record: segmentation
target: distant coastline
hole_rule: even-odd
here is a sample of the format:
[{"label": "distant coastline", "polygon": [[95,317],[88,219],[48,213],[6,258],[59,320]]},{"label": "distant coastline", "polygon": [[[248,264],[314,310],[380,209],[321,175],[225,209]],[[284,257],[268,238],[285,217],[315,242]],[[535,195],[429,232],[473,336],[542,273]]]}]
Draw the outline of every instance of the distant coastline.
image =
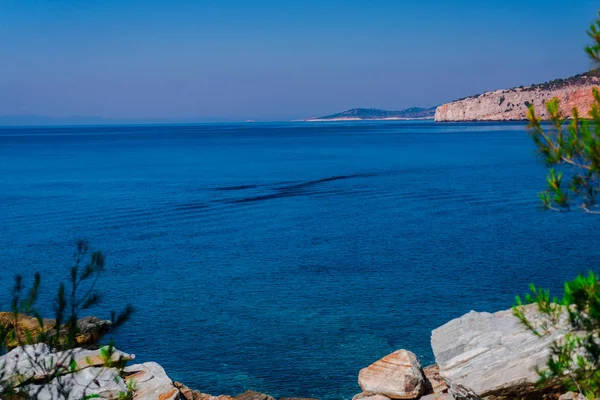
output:
[{"label": "distant coastline", "polygon": [[433,119],[437,107],[425,108],[415,107],[405,109],[396,111],[391,111],[379,109],[367,108],[356,108],[330,115],[319,117],[315,117],[304,119],[305,122],[334,122],[357,121],[386,121],[409,120],[418,120]]},{"label": "distant coastline", "polygon": [[332,118],[328,119],[320,118],[306,119],[301,121],[308,122],[339,122],[362,121],[401,121],[422,120],[434,120],[433,117],[409,118],[396,117],[382,118],[370,118],[366,119],[364,118],[350,117],[345,118]]}]

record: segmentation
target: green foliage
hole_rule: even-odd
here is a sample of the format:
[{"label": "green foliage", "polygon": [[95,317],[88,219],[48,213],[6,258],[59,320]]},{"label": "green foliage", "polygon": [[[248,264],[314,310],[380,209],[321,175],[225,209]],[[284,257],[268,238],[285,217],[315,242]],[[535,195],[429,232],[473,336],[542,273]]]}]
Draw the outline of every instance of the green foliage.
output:
[{"label": "green foliage", "polygon": [[591,25],[588,31],[588,36],[593,40],[593,44],[586,47],[585,50],[588,55],[596,64],[600,64],[600,11],[599,13],[599,17],[595,23]]},{"label": "green foliage", "polygon": [[[549,291],[532,286],[524,301],[517,295],[513,313],[534,335],[545,336],[552,331],[564,329],[567,333],[552,343],[546,368],[538,370],[541,384],[560,382],[568,389],[575,390],[591,399],[600,397],[600,282],[595,274],[590,272],[587,276],[580,275],[572,281],[565,283],[562,300],[551,298]],[[559,100],[555,98],[545,104],[551,124],[547,127],[536,114],[533,105],[528,105],[528,128],[541,156],[548,167],[547,190],[538,195],[545,208],[560,211],[569,210],[575,205],[589,213],[600,214],[596,209],[600,174],[600,91],[593,89],[594,100],[589,113],[589,119],[582,119],[577,108],[573,108],[570,122],[567,127],[565,119],[561,113]],[[590,28],[588,32],[594,43],[586,48],[586,52],[595,64],[600,66],[600,13],[599,18]],[[526,314],[524,303],[537,304],[537,311],[544,318],[531,321]]]},{"label": "green foliage", "polygon": [[[547,364],[547,368],[538,371],[541,383],[560,381],[568,389],[577,391],[593,398],[600,396],[600,282],[595,274],[590,272],[587,276],[579,275],[576,279],[565,284],[563,297],[560,301],[555,298],[550,299],[550,291],[530,286],[531,293],[525,296],[525,303],[518,295],[513,310],[514,315],[531,331],[538,336],[545,336],[552,330],[564,328],[565,324],[570,328],[570,332],[560,339],[553,342],[550,349],[551,354]],[[525,314],[523,305],[526,303],[537,304],[537,309],[547,322],[541,324],[530,321]]]},{"label": "green foliage", "polygon": [[[36,307],[41,284],[41,275],[36,273],[31,287],[27,292],[21,276],[16,276],[10,309],[11,320],[0,323],[0,355],[7,353],[11,348],[20,347],[28,364],[44,378],[43,382],[35,381],[39,388],[56,378],[66,374],[76,372],[79,368],[71,351],[79,346],[78,337],[81,333],[77,323],[80,313],[100,303],[101,293],[96,289],[99,278],[105,267],[105,258],[101,252],[89,252],[88,242],[78,241],[74,257],[74,265],[70,268],[68,283],[60,283],[54,303],[55,321],[54,326],[45,326],[46,322],[40,315]],[[25,398],[18,388],[32,383],[31,378],[9,376],[8,372],[14,365],[0,364],[0,398]],[[100,349],[100,355],[103,365],[108,367],[123,368],[126,362],[122,359],[114,360],[115,349],[112,342]],[[36,343],[44,343],[58,351],[62,351],[61,356],[48,363],[43,360],[28,346]],[[133,311],[132,307],[128,305],[120,314],[111,313],[111,330],[118,328],[128,321]],[[57,379],[60,395],[68,399],[68,394],[71,389],[67,385],[63,385]],[[32,326],[30,316],[36,323]],[[92,395],[85,398],[98,397]]]},{"label": "green foliage", "polygon": [[[559,101],[556,97],[545,104],[551,124],[550,128],[545,126],[532,104],[527,104],[528,109],[527,116],[529,123],[528,128],[542,158],[545,163],[549,168],[549,173],[547,177],[547,190],[539,194],[544,208],[559,211],[571,210],[574,206],[592,214],[599,214],[597,200],[600,182],[600,93],[594,87],[593,92],[594,101],[589,112],[589,120],[582,119],[577,108],[572,109],[570,123],[566,126],[566,119],[561,113]],[[586,51],[595,63],[600,63],[600,16],[597,22],[590,27],[588,34],[594,40],[594,44],[586,47]]]},{"label": "green foliage", "polygon": [[118,400],[132,400],[136,389],[137,384],[135,380],[134,379],[130,379],[127,383],[127,390],[128,391],[119,393],[119,395]]}]

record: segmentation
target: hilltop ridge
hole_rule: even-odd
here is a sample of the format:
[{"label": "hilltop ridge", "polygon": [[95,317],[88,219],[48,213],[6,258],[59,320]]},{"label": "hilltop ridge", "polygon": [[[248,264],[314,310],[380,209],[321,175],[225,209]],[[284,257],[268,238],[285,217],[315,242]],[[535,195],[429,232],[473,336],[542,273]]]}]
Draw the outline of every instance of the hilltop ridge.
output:
[{"label": "hilltop ridge", "polygon": [[338,113],[321,117],[307,119],[304,121],[335,121],[380,120],[395,120],[418,119],[430,119],[434,117],[436,107],[429,108],[414,107],[396,111],[392,111],[370,108],[357,108],[351,109]]},{"label": "hilltop ridge", "polygon": [[559,98],[561,112],[565,115],[570,115],[573,107],[578,107],[582,115],[587,115],[593,102],[592,88],[600,86],[600,78],[597,70],[580,74],[563,79],[557,79],[543,83],[498,90],[475,95],[456,100],[439,106],[436,110],[434,119],[438,122],[469,121],[491,121],[514,120],[525,120],[528,105],[534,105],[537,114],[544,119],[549,118],[545,105],[547,101],[555,97]]}]

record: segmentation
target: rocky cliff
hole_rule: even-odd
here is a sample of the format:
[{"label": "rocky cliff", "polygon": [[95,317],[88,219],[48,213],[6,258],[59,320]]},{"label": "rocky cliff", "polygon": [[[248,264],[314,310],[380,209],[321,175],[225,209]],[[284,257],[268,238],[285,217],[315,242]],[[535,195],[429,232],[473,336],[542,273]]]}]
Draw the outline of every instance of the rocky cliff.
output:
[{"label": "rocky cliff", "polygon": [[587,116],[593,101],[592,88],[600,86],[600,78],[596,72],[574,76],[566,79],[559,79],[546,83],[504,90],[499,90],[469,97],[441,105],[436,110],[434,119],[438,122],[469,121],[487,121],[526,120],[527,105],[533,104],[538,115],[541,115],[543,119],[547,119],[548,114],[544,104],[549,100],[556,97],[560,100],[560,107],[563,115],[570,116],[573,107],[578,107],[581,116]]}]

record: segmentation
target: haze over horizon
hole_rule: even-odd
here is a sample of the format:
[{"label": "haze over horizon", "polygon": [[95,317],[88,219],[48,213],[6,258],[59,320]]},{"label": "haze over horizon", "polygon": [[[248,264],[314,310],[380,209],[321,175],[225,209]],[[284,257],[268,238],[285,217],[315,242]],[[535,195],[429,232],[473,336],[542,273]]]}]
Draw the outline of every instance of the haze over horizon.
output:
[{"label": "haze over horizon", "polygon": [[463,0],[449,4],[443,0],[419,1],[301,1],[279,2],[267,0],[173,1],[82,2],[61,0],[52,2],[6,1],[0,5],[0,45],[4,51],[0,72],[0,115],[42,115],[57,119],[82,114],[114,120],[170,120],[174,121],[287,120],[325,115],[357,107],[395,110],[416,106],[429,107],[472,94],[571,76],[589,69],[589,62],[581,48],[589,42],[584,29],[596,17],[597,3],[585,0],[564,6],[564,2],[533,0],[526,3],[514,0],[480,2]]}]

